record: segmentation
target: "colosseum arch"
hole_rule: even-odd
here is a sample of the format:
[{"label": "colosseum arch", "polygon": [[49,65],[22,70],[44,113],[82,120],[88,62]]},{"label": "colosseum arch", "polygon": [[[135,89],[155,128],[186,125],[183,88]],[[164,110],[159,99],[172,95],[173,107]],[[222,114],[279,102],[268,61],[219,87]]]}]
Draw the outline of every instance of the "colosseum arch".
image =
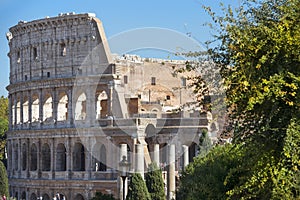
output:
[{"label": "colosseum arch", "polygon": [[62,143],[61,143],[57,145],[56,154],[56,171],[66,171],[66,149],[64,144]]},{"label": "colosseum arch", "polygon": [[81,93],[78,97],[76,102],[75,109],[75,120],[85,120],[86,118],[86,97],[85,93]]},{"label": "colosseum arch", "polygon": [[42,200],[50,200],[50,196],[46,193],[45,192],[42,196]]},{"label": "colosseum arch", "polygon": [[23,109],[23,123],[27,123],[29,120],[29,103],[28,96],[24,96],[23,99],[23,105],[22,103]]},{"label": "colosseum arch", "polygon": [[85,171],[85,151],[84,146],[80,143],[75,143],[73,150],[73,170],[76,171]]},{"label": "colosseum arch", "polygon": [[31,121],[34,122],[38,121],[39,119],[39,97],[37,93],[36,93],[32,95],[32,99],[31,112]]},{"label": "colosseum arch", "polygon": [[32,144],[30,150],[30,171],[36,171],[37,169],[37,163],[38,159],[37,154],[37,148],[35,144]]},{"label": "colosseum arch", "polygon": [[108,102],[107,98],[108,100],[108,96],[106,92],[107,91],[103,91],[101,92],[96,92],[96,99],[95,103],[96,103],[95,109],[96,107],[96,119],[98,119],[106,117],[108,113],[108,107],[107,102]]},{"label": "colosseum arch", "polygon": [[50,171],[51,167],[51,153],[49,145],[46,142],[44,145],[43,143],[42,150],[42,155],[41,153],[42,161],[42,171]]},{"label": "colosseum arch", "polygon": [[30,197],[30,200],[37,200],[37,195],[34,193],[32,193]]},{"label": "colosseum arch", "polygon": [[92,153],[93,158],[92,162],[93,170],[96,171],[106,171],[107,169],[107,155],[106,148],[104,144],[95,144],[93,148],[93,155]]},{"label": "colosseum arch", "polygon": [[50,93],[48,93],[44,96],[43,111],[43,121],[46,121],[47,119],[51,119],[53,115],[53,99]]},{"label": "colosseum arch", "polygon": [[14,159],[13,163],[14,161],[14,166],[15,168],[13,169],[18,170],[18,166],[19,154],[19,147],[17,143],[15,144],[14,153]]},{"label": "colosseum arch", "polygon": [[20,124],[21,122],[21,101],[20,97],[17,98],[16,111],[16,124]]},{"label": "colosseum arch", "polygon": [[26,192],[24,190],[21,194],[21,198],[22,200],[26,200]]},{"label": "colosseum arch", "polygon": [[66,93],[64,92],[63,92],[59,94],[59,99],[57,109],[58,113],[57,111],[57,121],[63,121],[67,120],[68,114],[68,97]]},{"label": "colosseum arch", "polygon": [[22,146],[22,152],[21,150],[22,154],[22,165],[21,163],[22,167],[22,170],[26,170],[27,168],[27,147],[26,143],[23,143]]},{"label": "colosseum arch", "polygon": [[85,200],[83,196],[80,194],[78,194],[76,195],[74,200]]}]

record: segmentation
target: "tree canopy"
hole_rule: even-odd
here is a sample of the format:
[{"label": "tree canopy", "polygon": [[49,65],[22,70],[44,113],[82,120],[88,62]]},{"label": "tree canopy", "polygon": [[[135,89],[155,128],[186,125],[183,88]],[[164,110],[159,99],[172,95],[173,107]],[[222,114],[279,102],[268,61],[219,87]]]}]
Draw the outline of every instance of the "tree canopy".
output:
[{"label": "tree canopy", "polygon": [[[227,111],[229,118],[228,132],[233,133],[233,143],[230,151],[225,147],[216,147],[205,157],[201,160],[196,160],[184,174],[179,192],[192,194],[185,199],[199,199],[200,195],[207,198],[218,194],[228,199],[298,199],[300,195],[300,164],[299,160],[300,150],[300,131],[299,127],[300,117],[300,37],[300,0],[244,0],[239,8],[223,7],[223,15],[217,16],[210,8],[205,7],[215,23],[213,26],[216,32],[215,38],[217,42],[215,46],[208,49],[209,58],[219,67],[226,92]],[[192,185],[203,184],[216,185],[219,190],[215,190],[214,194],[207,190]],[[220,175],[208,176],[217,172],[212,171],[218,167],[220,162],[224,164],[224,170],[218,168]],[[188,185],[198,191],[197,195],[190,189]]]},{"label": "tree canopy", "polygon": [[147,189],[145,182],[142,177],[139,173],[134,173],[131,178],[130,185],[129,183],[128,189],[128,193],[126,197],[126,200],[151,200],[150,195]]},{"label": "tree canopy", "polygon": [[6,132],[8,129],[8,99],[1,96],[0,99],[0,160],[3,160],[4,158],[5,149],[6,139]]},{"label": "tree canopy", "polygon": [[145,179],[147,188],[149,193],[152,200],[165,200],[166,198],[166,196],[164,190],[164,184],[162,174],[162,172],[160,168],[159,169],[156,163],[151,163],[148,168],[148,172],[145,175]]},{"label": "tree canopy", "polygon": [[3,194],[4,195],[7,197],[9,196],[8,180],[7,173],[6,174],[6,169],[3,163],[0,160],[0,192],[1,198]]}]

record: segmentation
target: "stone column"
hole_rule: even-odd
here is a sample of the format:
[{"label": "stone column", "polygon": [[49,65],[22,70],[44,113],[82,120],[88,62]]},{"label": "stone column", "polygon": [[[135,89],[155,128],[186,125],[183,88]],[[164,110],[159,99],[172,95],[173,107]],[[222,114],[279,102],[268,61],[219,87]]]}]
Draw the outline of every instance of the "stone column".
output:
[{"label": "stone column", "polygon": [[136,155],[135,153],[136,159],[136,172],[141,174],[141,175],[144,179],[144,144],[136,144]]},{"label": "stone column", "polygon": [[113,116],[112,110],[113,104],[113,95],[114,85],[113,81],[110,81],[108,84],[109,91],[108,96],[109,94],[108,105],[108,114],[109,116]]},{"label": "stone column", "polygon": [[14,94],[14,98],[12,99],[14,99],[13,103],[14,107],[14,112],[13,110],[14,114],[13,119],[14,117],[13,121],[14,129],[16,129],[17,121],[17,96],[18,95]]},{"label": "stone column", "polygon": [[175,146],[174,144],[170,144],[169,146],[168,144],[168,162],[169,160],[168,166],[167,183],[167,200],[170,200],[175,199],[176,182],[175,181]]},{"label": "stone column", "polygon": [[183,169],[182,170],[186,169],[185,168],[189,163],[189,147],[186,145],[182,145],[183,155]]},{"label": "stone column", "polygon": [[73,166],[72,159],[72,149],[71,145],[72,146],[71,142],[72,142],[70,137],[66,139],[66,148],[67,160],[66,158],[67,162],[66,165],[68,174],[68,178],[71,178]]},{"label": "stone column", "polygon": [[159,152],[159,144],[154,144],[153,160],[157,165],[158,167],[160,167]]},{"label": "stone column", "polygon": [[11,165],[12,159],[12,155],[10,154],[11,150],[11,140],[8,139],[7,142],[7,158],[8,156],[7,160],[8,158],[7,163],[7,170],[8,178],[12,177],[11,176],[11,172],[12,164]]},{"label": "stone column", "polygon": [[23,95],[24,97],[23,92],[21,92],[20,95],[20,113],[19,111],[20,116],[19,116],[21,127],[23,127],[24,120],[23,119]]},{"label": "stone column", "polygon": [[58,94],[56,88],[54,88],[52,93],[53,97],[53,101],[52,106],[53,112],[52,116],[53,114],[54,125],[58,124],[57,123],[57,119],[58,113],[57,115],[58,111]]},{"label": "stone column", "polygon": [[26,175],[28,179],[30,176],[30,163],[29,163],[31,159],[30,148],[30,139],[28,138],[26,142],[26,147],[27,159],[26,163],[27,161],[26,170]]},{"label": "stone column", "polygon": [[55,169],[56,165],[56,149],[57,151],[55,143],[55,138],[52,138],[51,143],[51,150],[52,148],[51,154],[51,158],[52,162],[51,165],[51,169],[52,179],[55,179],[55,175],[56,167]]},{"label": "stone column", "polygon": [[92,91],[92,87],[88,87],[90,88],[87,88],[87,93],[86,91],[87,97],[87,105],[86,103],[87,109],[87,118],[86,118],[88,122],[88,124],[93,125],[95,124],[95,117],[96,119],[95,114],[95,93],[96,92]]},{"label": "stone column", "polygon": [[[87,176],[86,178],[89,179],[91,179],[92,171],[92,151],[91,153],[92,149],[90,148],[91,149],[86,148],[85,147],[87,156],[86,159],[86,167],[85,165],[86,169],[85,167]],[[88,145],[91,146],[92,146],[91,142],[91,138],[89,136],[88,141]]]},{"label": "stone column", "polygon": [[43,122],[43,103],[44,105],[43,98],[43,93],[42,89],[39,89],[39,93],[38,91],[39,97],[39,127],[41,127]]},{"label": "stone column", "polygon": [[29,129],[31,127],[32,117],[32,101],[31,92],[29,89],[27,96],[28,94],[28,115]]},{"label": "stone column", "polygon": [[68,111],[68,118],[67,120],[69,125],[72,125],[73,123],[73,115],[72,111],[73,107],[72,109],[73,105],[72,106],[73,99],[72,101],[73,96],[72,92],[72,88],[69,88],[68,93],[67,91],[68,101],[68,106],[67,111],[68,109],[67,113]]},{"label": "stone column", "polygon": [[22,168],[21,164],[22,156],[21,154],[22,150],[21,152],[22,146],[22,144],[21,139],[19,139],[17,140],[18,144],[18,177],[21,178],[21,174]]}]

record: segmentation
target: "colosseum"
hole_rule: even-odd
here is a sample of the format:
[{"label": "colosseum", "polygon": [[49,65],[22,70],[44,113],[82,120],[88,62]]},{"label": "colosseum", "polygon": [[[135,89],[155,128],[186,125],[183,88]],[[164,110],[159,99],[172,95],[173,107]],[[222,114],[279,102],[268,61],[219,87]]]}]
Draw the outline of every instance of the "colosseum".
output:
[{"label": "colosseum", "polygon": [[[174,68],[182,67],[184,62],[171,60],[145,59],[132,55],[122,55],[118,56],[111,54],[101,21],[92,13],[83,14],[67,13],[28,22],[22,21],[10,28],[7,37],[10,50],[8,54],[10,61],[10,82],[7,88],[9,92],[9,130],[7,134],[8,170],[10,195],[18,200],[56,199],[75,200],[89,200],[99,191],[106,194],[113,194],[115,198],[124,199],[122,191],[126,191],[128,179],[123,183],[121,176],[124,172],[144,174],[150,162],[156,162],[162,168],[166,187],[166,195],[168,199],[174,198],[178,173],[190,162],[197,153],[197,146],[199,135],[204,129],[208,130],[209,116],[193,106],[197,100],[191,89],[187,86],[189,81],[184,75],[174,75]],[[124,161],[128,169],[124,171]]]}]

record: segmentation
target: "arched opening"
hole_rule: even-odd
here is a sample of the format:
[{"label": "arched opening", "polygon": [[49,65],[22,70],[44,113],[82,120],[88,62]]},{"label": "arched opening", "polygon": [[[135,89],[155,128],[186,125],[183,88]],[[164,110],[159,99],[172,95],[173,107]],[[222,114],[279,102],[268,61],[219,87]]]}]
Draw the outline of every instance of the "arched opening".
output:
[{"label": "arched opening", "polygon": [[26,170],[27,168],[27,148],[26,143],[23,143],[22,148],[22,170]]},{"label": "arched opening", "polygon": [[37,197],[35,193],[32,193],[30,197],[30,200],[37,200]]},{"label": "arched opening", "polygon": [[53,199],[60,200],[66,200],[66,199],[65,195],[60,193],[56,193],[55,196],[55,198]]},{"label": "arched opening", "polygon": [[66,171],[66,149],[64,144],[60,143],[60,145],[59,143],[57,147],[56,160],[56,171]]},{"label": "arched opening", "polygon": [[84,146],[80,143],[76,143],[74,147],[73,156],[73,170],[76,171],[85,171],[85,151]]},{"label": "arched opening", "polygon": [[26,200],[26,192],[24,190],[21,195],[21,200]]},{"label": "arched opening", "polygon": [[100,92],[102,93],[96,93],[96,110],[95,108],[96,112],[96,119],[105,118],[108,114],[108,106],[107,101],[108,97],[106,92],[104,91]]},{"label": "arched opening", "polygon": [[85,120],[86,118],[86,96],[83,92],[78,98],[76,102],[75,111],[75,120]]},{"label": "arched opening", "polygon": [[60,96],[58,104],[57,115],[57,121],[63,121],[67,120],[68,114],[68,98],[66,94],[64,93],[63,92]]},{"label": "arched opening", "polygon": [[51,167],[51,153],[50,148],[48,144],[44,144],[42,147],[42,171],[50,171]]},{"label": "arched opening", "polygon": [[94,172],[95,171],[106,171],[107,169],[106,162],[107,164],[106,157],[106,150],[105,145],[101,144],[103,145],[96,144],[94,147],[93,154],[93,159],[92,164]]},{"label": "arched opening", "polygon": [[23,122],[26,123],[29,121],[29,111],[28,113],[29,109],[29,103],[28,98],[26,95],[23,99]]},{"label": "arched opening", "polygon": [[52,96],[50,94],[46,94],[48,95],[45,95],[45,100],[43,106],[43,121],[47,121],[45,120],[50,119],[52,118],[53,109],[52,105],[53,101]]},{"label": "arched opening", "polygon": [[39,119],[39,98],[37,94],[36,94],[32,96],[32,104],[31,108],[32,114],[31,121],[34,122],[38,121]]},{"label": "arched opening", "polygon": [[81,194],[77,194],[74,200],[84,200],[84,198]]},{"label": "arched opening", "polygon": [[49,195],[45,193],[45,194],[42,195],[42,200],[50,200],[50,199]]},{"label": "arched opening", "polygon": [[18,144],[15,144],[14,153],[14,169],[17,170],[18,170],[18,165],[19,155],[18,151],[19,153],[19,148]]},{"label": "arched opening", "polygon": [[160,144],[160,148],[159,146],[160,152],[160,167],[162,167],[165,172],[166,170],[166,168],[168,164],[168,148],[167,143]]},{"label": "arched opening", "polygon": [[32,171],[36,171],[37,169],[37,148],[35,144],[33,144],[31,145],[30,154],[30,159],[31,157],[30,166],[30,170]]},{"label": "arched opening", "polygon": [[189,145],[189,163],[193,162],[193,158],[195,157],[197,152],[196,153],[197,149],[197,144],[193,142]]}]

